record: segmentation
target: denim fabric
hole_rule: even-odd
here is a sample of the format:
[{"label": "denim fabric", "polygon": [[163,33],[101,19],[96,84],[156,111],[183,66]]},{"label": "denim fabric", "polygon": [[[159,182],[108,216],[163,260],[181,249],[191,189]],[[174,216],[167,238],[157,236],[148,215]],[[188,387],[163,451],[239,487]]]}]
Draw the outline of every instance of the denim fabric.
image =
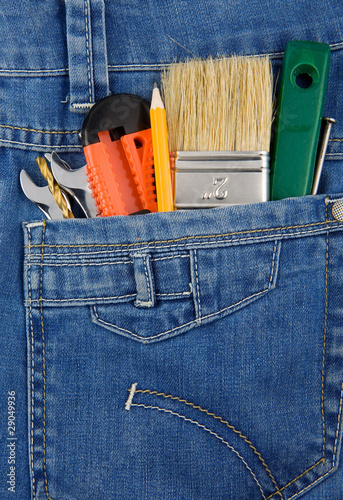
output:
[{"label": "denim fabric", "polygon": [[[150,2],[25,0],[18,5],[5,0],[1,7],[0,80],[0,231],[1,257],[0,498],[26,500],[98,500],[107,499],[168,500],[343,499],[343,467],[340,453],[342,436],[343,342],[342,334],[343,258],[342,248],[343,138],[343,15],[339,1],[259,2],[208,1]],[[41,212],[23,196],[19,184],[19,172],[23,167],[35,181],[40,182],[35,156],[54,150],[75,167],[85,164],[78,131],[90,105],[108,92],[132,92],[148,98],[165,64],[192,56],[270,54],[276,78],[286,42],[292,38],[317,40],[331,44],[332,58],[325,114],[336,119],[318,195],[253,205],[129,217],[44,221]]]},{"label": "denim fabric", "polygon": [[106,46],[105,13],[103,0],[97,0],[90,2],[82,0],[66,0],[66,19],[69,75],[70,89],[69,100],[72,111],[79,111],[83,112],[88,109],[98,100],[107,96],[109,92],[108,71],[107,53]]}]

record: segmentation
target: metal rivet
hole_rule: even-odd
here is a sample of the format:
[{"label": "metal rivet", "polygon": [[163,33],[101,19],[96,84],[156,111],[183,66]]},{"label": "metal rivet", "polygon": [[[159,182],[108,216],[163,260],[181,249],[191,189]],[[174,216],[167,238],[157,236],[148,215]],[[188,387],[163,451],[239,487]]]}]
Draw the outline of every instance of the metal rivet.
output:
[{"label": "metal rivet", "polygon": [[340,199],[333,204],[332,209],[332,214],[335,219],[339,221],[343,222],[343,199]]}]

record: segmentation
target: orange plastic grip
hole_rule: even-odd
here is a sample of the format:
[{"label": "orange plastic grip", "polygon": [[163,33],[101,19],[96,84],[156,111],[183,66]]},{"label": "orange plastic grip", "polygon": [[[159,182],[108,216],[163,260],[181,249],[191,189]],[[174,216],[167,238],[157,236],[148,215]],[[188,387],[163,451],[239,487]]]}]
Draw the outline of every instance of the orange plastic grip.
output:
[{"label": "orange plastic grip", "polygon": [[109,130],[98,132],[99,142],[83,147],[87,163],[86,170],[89,185],[93,195],[100,216],[126,215],[146,209],[152,212],[157,212],[157,204],[154,180],[153,155],[151,129],[146,129],[141,131],[122,136],[120,140],[112,141]]}]

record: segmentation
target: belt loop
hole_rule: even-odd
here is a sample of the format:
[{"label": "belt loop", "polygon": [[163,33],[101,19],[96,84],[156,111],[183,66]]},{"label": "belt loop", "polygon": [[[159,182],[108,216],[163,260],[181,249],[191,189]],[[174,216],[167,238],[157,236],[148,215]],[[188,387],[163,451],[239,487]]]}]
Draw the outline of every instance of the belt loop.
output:
[{"label": "belt loop", "polygon": [[70,88],[70,110],[74,112],[87,112],[94,102],[108,95],[109,89],[107,55],[105,24],[105,9],[104,0],[65,0],[66,10],[67,45]]},{"label": "belt loop", "polygon": [[136,285],[136,289],[137,293],[136,298],[134,305],[137,307],[149,308],[155,306],[155,289],[153,277],[153,272],[151,258],[150,254],[141,253],[143,254],[134,253],[132,256]]}]

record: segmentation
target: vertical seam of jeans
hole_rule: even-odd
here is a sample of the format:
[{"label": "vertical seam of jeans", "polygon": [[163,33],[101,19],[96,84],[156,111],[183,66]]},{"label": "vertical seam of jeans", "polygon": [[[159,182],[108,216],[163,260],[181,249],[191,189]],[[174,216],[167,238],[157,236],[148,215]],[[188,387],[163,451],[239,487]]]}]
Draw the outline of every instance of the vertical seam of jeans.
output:
[{"label": "vertical seam of jeans", "polygon": [[[325,298],[324,321],[324,329],[323,342],[322,359],[321,382],[321,407],[322,429],[323,437],[322,458],[318,462],[281,488],[281,492],[297,480],[304,476],[308,472],[320,464],[326,462],[325,456],[326,434],[325,422],[324,403],[324,395],[325,369],[326,347],[327,328],[328,310],[328,274],[329,252],[329,231],[330,227],[328,217],[328,206],[330,201],[328,196],[325,200],[325,213],[326,235],[325,273]],[[333,470],[334,466],[323,476],[322,476],[299,492],[292,496],[289,500],[313,485],[320,479],[326,476]],[[336,446],[338,433],[336,431],[336,435],[335,448]],[[341,411],[342,400],[341,398],[340,411]],[[342,392],[343,390],[343,384],[342,386]],[[272,497],[268,497],[268,500]]]},{"label": "vertical seam of jeans", "polygon": [[29,242],[28,249],[28,266],[27,277],[28,283],[29,305],[29,330],[31,350],[31,401],[30,424],[30,462],[32,482],[32,491],[33,499],[37,498],[36,497],[35,483],[34,460],[34,393],[35,389],[34,384],[34,334],[33,329],[32,310],[31,267],[31,244],[32,240],[31,229],[32,228],[28,227],[28,238]]},{"label": "vertical seam of jeans", "polygon": [[326,435],[325,417],[324,404],[325,366],[326,350],[327,326],[328,312],[328,272],[329,250],[329,241],[328,206],[328,197],[325,200],[325,220],[327,225],[326,238],[326,254],[325,261],[326,259],[325,270],[325,298],[324,321],[323,350],[322,357],[322,363],[321,386],[321,404],[322,424],[323,442],[323,446],[322,450],[324,462],[325,464],[325,457]]},{"label": "vertical seam of jeans", "polygon": [[41,253],[40,285],[40,316],[42,336],[42,343],[43,379],[43,466],[44,474],[45,490],[46,496],[48,500],[52,500],[49,494],[48,487],[48,482],[46,464],[46,373],[45,350],[45,333],[43,317],[43,270],[44,248],[45,241],[46,219],[43,222],[42,236]]},{"label": "vertical seam of jeans", "polygon": [[89,10],[90,8],[89,4],[89,0],[85,0],[84,2],[85,10],[85,34],[86,44],[87,66],[88,83],[89,97],[89,102],[92,102],[92,66],[90,46],[90,38],[91,34],[90,25],[90,14]]},{"label": "vertical seam of jeans", "polygon": [[340,397],[339,411],[338,413],[337,424],[335,440],[333,458],[333,467],[337,468],[338,464],[338,456],[337,452],[338,448],[338,443],[341,425],[342,406],[343,402],[343,382],[342,385]]},{"label": "vertical seam of jeans", "polygon": [[[172,395],[146,389],[137,389],[137,384],[135,384],[134,393],[138,393],[154,395],[168,399],[176,400],[204,413],[209,416],[219,421],[225,425],[243,440],[252,450],[258,457],[277,490],[274,494],[279,494],[282,500],[283,500],[283,495],[282,497],[281,491],[275,479],[265,461],[260,453],[252,443],[245,435],[226,420],[219,416],[193,403],[181,398]],[[132,392],[132,388],[128,390]],[[131,403],[132,405],[132,398]]]},{"label": "vertical seam of jeans", "polygon": [[176,416],[185,421],[196,425],[197,426],[215,437],[231,450],[244,464],[245,466],[252,475],[254,480],[258,486],[261,493],[263,499],[266,500],[263,490],[256,476],[244,458],[221,436],[212,430],[208,428],[199,422],[195,420],[189,418],[184,415],[180,414],[169,409],[164,408],[157,406],[144,405],[144,404],[131,403],[130,408],[134,406],[137,407],[141,407],[146,409],[157,410],[171,415]]}]

